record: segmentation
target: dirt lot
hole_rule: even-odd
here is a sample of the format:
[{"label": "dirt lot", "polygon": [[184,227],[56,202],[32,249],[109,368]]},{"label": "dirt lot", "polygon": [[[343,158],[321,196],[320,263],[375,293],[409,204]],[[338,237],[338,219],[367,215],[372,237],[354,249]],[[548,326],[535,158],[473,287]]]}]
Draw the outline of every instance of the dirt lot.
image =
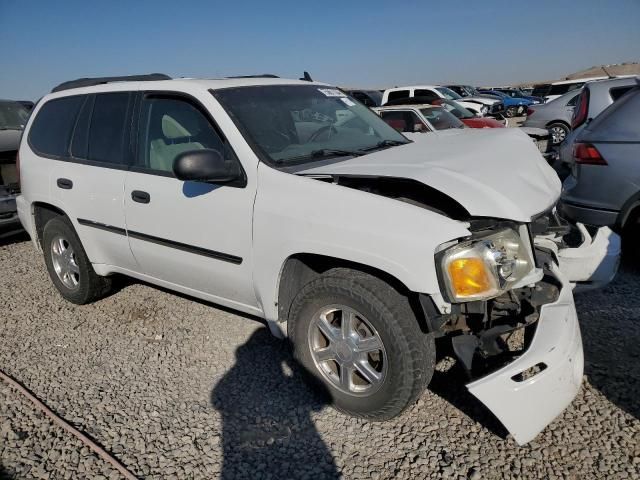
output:
[{"label": "dirt lot", "polygon": [[[271,338],[260,321],[139,283],[122,281],[118,292],[93,305],[79,307],[63,302],[49,281],[42,260],[29,243],[20,239],[0,247],[0,367],[21,381],[54,410],[102,444],[140,478],[381,478],[607,478],[640,478],[640,274],[626,266],[608,289],[577,297],[586,355],[584,387],[572,405],[533,442],[522,448],[505,435],[499,424],[460,387],[463,380],[456,369],[437,373],[429,391],[402,417],[386,423],[371,423],[337,414],[300,380],[300,374],[283,343]],[[117,472],[40,414],[14,390],[0,383],[0,478],[119,478]]]}]

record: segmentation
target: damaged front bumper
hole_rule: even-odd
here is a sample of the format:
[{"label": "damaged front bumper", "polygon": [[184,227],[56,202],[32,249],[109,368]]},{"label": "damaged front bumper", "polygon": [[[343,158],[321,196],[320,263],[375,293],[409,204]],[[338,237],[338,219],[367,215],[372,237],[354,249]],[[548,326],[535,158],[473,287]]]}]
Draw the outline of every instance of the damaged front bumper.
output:
[{"label": "damaged front bumper", "polygon": [[534,241],[536,246],[544,248],[553,252],[557,259],[561,272],[577,291],[581,291],[600,288],[606,285],[615,277],[620,263],[621,251],[621,240],[619,236],[607,227],[600,228],[592,235],[583,224],[579,223],[575,225],[582,239],[577,247],[562,247],[554,237],[536,237]]},{"label": "damaged front bumper", "polygon": [[571,286],[556,265],[552,265],[551,270],[562,285],[557,300],[542,306],[534,336],[526,352],[506,366],[467,385],[468,390],[491,410],[513,436],[517,443],[521,445],[530,441],[567,407],[580,389],[583,371],[583,351],[580,331],[573,299]]}]

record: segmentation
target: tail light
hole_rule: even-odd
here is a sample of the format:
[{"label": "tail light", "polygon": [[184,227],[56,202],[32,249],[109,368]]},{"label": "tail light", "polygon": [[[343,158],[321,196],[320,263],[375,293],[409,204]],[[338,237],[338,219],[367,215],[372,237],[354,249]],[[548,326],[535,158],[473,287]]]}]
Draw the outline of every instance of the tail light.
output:
[{"label": "tail light", "polygon": [[586,165],[608,165],[607,163],[595,146],[591,144],[587,143],[575,143],[573,147],[573,156],[575,159],[576,163]]},{"label": "tail light", "polygon": [[587,119],[589,103],[589,90],[586,88],[584,88],[580,95],[579,99],[572,118],[572,129],[576,128],[583,124]]},{"label": "tail light", "polygon": [[529,116],[533,115],[535,112],[535,110],[531,108],[527,108],[526,115]]}]

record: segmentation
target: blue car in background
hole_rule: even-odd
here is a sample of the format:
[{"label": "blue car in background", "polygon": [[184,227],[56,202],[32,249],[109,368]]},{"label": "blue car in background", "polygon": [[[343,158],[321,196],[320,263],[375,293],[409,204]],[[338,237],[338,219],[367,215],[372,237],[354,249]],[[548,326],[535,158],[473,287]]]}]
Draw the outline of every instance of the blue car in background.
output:
[{"label": "blue car in background", "polygon": [[503,93],[513,98],[521,98],[525,99],[530,100],[535,104],[539,104],[544,103],[544,98],[527,94],[522,89],[514,87],[502,87],[498,88],[493,88],[492,90],[498,91]]},{"label": "blue car in background", "polygon": [[510,118],[516,116],[524,115],[529,105],[533,105],[534,101],[523,98],[518,98],[512,97],[498,90],[478,89],[478,92],[484,95],[491,95],[499,98],[503,101],[505,110],[505,116]]}]

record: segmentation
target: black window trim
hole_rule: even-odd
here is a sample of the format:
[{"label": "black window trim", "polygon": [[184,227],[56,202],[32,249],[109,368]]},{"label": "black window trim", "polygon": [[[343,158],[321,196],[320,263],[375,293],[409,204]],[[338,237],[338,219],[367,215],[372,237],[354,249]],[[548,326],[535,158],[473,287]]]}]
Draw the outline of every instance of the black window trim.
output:
[{"label": "black window trim", "polygon": [[181,91],[161,90],[146,90],[139,92],[134,115],[135,120],[132,126],[132,142],[133,146],[132,163],[129,169],[133,172],[170,178],[175,178],[174,173],[161,170],[156,170],[136,164],[138,157],[140,144],[139,132],[143,101],[147,98],[164,98],[184,101],[190,104],[198,110],[206,119],[214,129],[224,145],[229,149],[239,166],[242,173],[242,179],[233,182],[221,184],[225,186],[239,188],[245,188],[248,182],[246,172],[243,165],[233,147],[216,121],[208,110],[199,99],[187,93]]}]

